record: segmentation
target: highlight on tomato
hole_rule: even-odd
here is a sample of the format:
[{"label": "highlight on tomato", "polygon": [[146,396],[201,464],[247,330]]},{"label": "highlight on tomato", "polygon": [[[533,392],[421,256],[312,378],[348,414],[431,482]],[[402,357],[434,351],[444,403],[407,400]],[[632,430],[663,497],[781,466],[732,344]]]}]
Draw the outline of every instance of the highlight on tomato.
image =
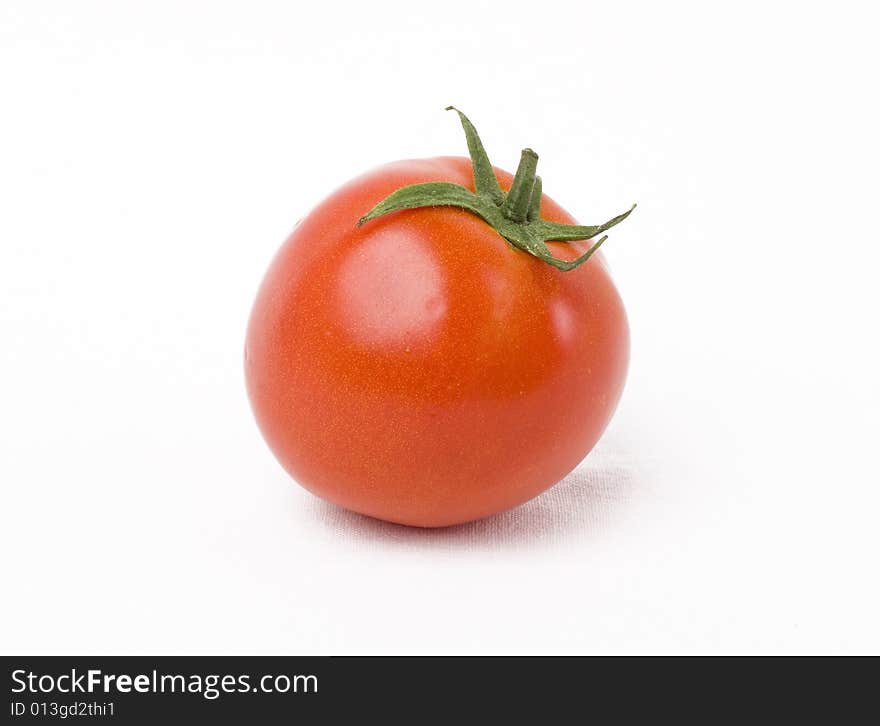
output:
[{"label": "highlight on tomato", "polygon": [[328,501],[371,517],[419,527],[444,527],[485,517],[530,500],[566,476],[593,449],[620,400],[628,366],[629,335],[625,309],[599,248],[607,236],[597,237],[626,218],[633,209],[593,227],[582,225],[544,193],[534,150],[524,149],[515,175],[492,166],[477,131],[465,115],[458,112],[470,157],[440,157],[392,162],[349,181],[319,204],[294,230],[274,258],[259,288],[246,333],[245,366],[247,390],[259,428],[277,459],[299,484]]}]

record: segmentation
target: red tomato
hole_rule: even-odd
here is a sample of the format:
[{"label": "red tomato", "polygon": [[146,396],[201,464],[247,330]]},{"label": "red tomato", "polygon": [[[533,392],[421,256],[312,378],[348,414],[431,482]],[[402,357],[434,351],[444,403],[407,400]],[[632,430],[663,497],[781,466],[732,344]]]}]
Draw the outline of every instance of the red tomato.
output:
[{"label": "red tomato", "polygon": [[[245,356],[247,388],[259,427],[276,457],[294,479],[314,494],[350,510],[392,522],[427,527],[451,525],[487,516],[527,501],[563,478],[584,458],[602,434],[622,393],[630,347],[625,310],[600,252],[576,270],[565,273],[512,246],[478,216],[460,208],[438,207],[397,211],[358,227],[357,220],[396,189],[419,182],[450,181],[474,190],[472,162],[466,158],[444,157],[391,163],[351,181],[317,206],[295,229],[275,257],[261,285],[248,326]],[[556,258],[571,260],[591,247],[589,242],[547,243]],[[542,196],[541,215],[545,220],[574,224],[573,218],[547,196]],[[513,176],[495,169],[502,189],[509,190]]]}]

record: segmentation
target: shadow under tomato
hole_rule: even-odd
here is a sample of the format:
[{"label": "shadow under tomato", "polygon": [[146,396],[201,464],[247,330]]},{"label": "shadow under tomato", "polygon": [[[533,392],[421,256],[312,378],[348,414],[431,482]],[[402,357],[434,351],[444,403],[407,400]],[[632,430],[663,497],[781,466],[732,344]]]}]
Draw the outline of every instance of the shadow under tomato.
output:
[{"label": "shadow under tomato", "polygon": [[631,500],[636,489],[635,468],[620,456],[607,451],[594,451],[587,460],[555,486],[532,500],[516,508],[481,520],[448,527],[431,529],[409,527],[378,520],[349,511],[317,499],[313,500],[313,513],[329,528],[354,539],[421,547],[488,549],[559,542],[579,537],[593,537],[608,527],[625,504]]}]

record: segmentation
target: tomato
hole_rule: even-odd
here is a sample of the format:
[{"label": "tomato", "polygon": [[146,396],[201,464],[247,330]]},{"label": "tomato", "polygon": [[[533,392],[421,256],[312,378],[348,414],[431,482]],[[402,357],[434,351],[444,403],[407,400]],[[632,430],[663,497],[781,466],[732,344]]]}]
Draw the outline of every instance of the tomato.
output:
[{"label": "tomato", "polygon": [[[427,182],[448,182],[475,191],[475,161],[462,156],[392,162],[350,181],[318,205],[293,231],[272,262],[259,289],[248,326],[245,351],[246,386],[259,427],[275,456],[296,481],[319,497],[356,512],[405,525],[439,527],[481,518],[523,503],[559,481],[584,458],[601,436],[620,398],[628,365],[629,339],[625,310],[600,251],[578,268],[565,272],[511,244],[475,212],[450,205],[396,210],[357,226],[362,216],[398,189]],[[547,222],[575,225],[574,219],[538,188],[530,203]],[[546,247],[557,260],[572,261],[592,248],[590,241],[548,242]],[[512,174],[493,168],[505,198],[514,182]]]}]

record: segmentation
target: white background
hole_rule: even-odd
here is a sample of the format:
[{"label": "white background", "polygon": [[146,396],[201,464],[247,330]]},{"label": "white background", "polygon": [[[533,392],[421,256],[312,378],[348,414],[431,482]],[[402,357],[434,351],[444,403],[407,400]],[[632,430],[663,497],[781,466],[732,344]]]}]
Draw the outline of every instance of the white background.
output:
[{"label": "white background", "polygon": [[[0,488],[0,649],[9,653],[385,653],[880,652],[878,409],[878,145],[876,12],[870,2],[479,3],[43,2],[3,0],[0,4]],[[441,109],[454,102],[473,118],[495,163],[511,170],[525,144],[539,150],[545,190],[583,222],[600,222],[637,201],[638,212],[614,231],[605,249],[630,314],[633,343],[632,371],[620,410],[598,448],[573,475],[542,497],[510,513],[452,530],[420,531],[379,523],[332,508],[301,490],[281,471],[258,434],[243,391],[242,348],[247,314],[262,273],[295,222],[329,191],[366,168],[398,158],[465,153],[459,122]]]}]

